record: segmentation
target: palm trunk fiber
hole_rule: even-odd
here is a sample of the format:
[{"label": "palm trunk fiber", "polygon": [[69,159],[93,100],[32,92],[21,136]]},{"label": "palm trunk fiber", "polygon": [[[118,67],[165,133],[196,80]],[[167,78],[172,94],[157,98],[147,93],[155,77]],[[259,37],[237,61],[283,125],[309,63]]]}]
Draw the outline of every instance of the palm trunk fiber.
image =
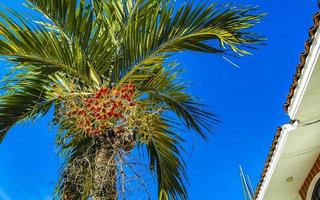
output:
[{"label": "palm trunk fiber", "polygon": [[117,198],[116,181],[116,167],[115,160],[112,147],[107,142],[103,141],[101,141],[98,147],[95,157],[94,183],[93,200],[116,200]]}]

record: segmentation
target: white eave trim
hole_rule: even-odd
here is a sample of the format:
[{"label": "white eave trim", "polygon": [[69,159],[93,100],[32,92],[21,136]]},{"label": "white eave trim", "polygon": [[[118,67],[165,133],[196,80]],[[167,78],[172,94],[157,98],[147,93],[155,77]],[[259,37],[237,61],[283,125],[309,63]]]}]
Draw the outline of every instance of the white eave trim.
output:
[{"label": "white eave trim", "polygon": [[287,124],[282,126],[280,134],[277,145],[276,146],[268,168],[263,181],[261,187],[257,196],[256,200],[263,200],[270,182],[273,174],[274,172],[285,145],[288,134],[290,132],[296,129],[298,125],[297,121],[296,123],[292,124]]},{"label": "white eave trim", "polygon": [[310,48],[310,51],[306,59],[306,60],[305,64],[301,73],[301,76],[299,80],[293,96],[289,107],[288,110],[288,114],[291,120],[295,120],[297,112],[302,100],[309,81],[318,59],[320,51],[320,31],[318,27],[316,34],[315,33],[315,38]]}]

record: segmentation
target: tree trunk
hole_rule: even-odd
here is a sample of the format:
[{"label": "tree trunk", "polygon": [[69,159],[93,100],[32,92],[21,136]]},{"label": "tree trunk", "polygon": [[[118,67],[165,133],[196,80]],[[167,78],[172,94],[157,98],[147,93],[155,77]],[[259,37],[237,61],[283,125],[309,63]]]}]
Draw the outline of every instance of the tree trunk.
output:
[{"label": "tree trunk", "polygon": [[116,180],[116,165],[112,147],[104,138],[100,138],[103,139],[99,141],[98,148],[95,157],[94,180],[94,188],[92,200],[115,200],[117,199]]},{"label": "tree trunk", "polygon": [[66,182],[65,183],[65,187],[63,188],[62,197],[61,199],[64,200],[77,200],[81,199],[81,193],[79,193],[76,189],[76,187],[72,182],[68,181]]}]

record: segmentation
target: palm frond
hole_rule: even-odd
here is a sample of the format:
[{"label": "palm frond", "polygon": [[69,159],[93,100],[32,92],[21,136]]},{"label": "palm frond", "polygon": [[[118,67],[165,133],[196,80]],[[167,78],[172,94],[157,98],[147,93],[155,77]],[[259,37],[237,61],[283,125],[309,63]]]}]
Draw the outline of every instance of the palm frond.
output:
[{"label": "palm frond", "polygon": [[[119,61],[117,68],[126,67],[131,70],[133,68],[139,68],[155,56],[172,52],[178,52],[188,50],[219,54],[231,50],[240,55],[249,54],[245,47],[254,44],[258,44],[264,39],[256,34],[244,31],[258,23],[263,15],[253,15],[255,8],[248,7],[242,8],[227,6],[218,6],[214,4],[208,6],[202,4],[195,6],[191,3],[187,3],[178,8],[176,13],[173,1],[157,1],[149,12],[144,17],[140,17],[140,12],[145,12],[140,9],[140,5],[147,4],[148,0],[135,1],[136,5],[132,7],[135,8],[130,16],[137,16],[127,21],[126,28],[123,28],[123,32],[119,32],[119,40],[123,47],[123,59]],[[121,16],[126,16],[123,12]]]},{"label": "palm frond", "polygon": [[23,121],[27,119],[33,119],[40,115],[46,114],[50,108],[52,103],[46,99],[48,84],[49,84],[45,77],[41,75],[37,69],[30,67],[23,67],[28,69],[22,69],[27,73],[19,73],[15,74],[13,78],[6,80],[2,88],[7,90],[5,94],[0,97],[0,142],[3,140],[6,134],[12,126],[18,122]]},{"label": "palm frond", "polygon": [[86,67],[86,63],[83,61],[81,51],[74,46],[71,46],[67,39],[63,35],[60,36],[37,25],[31,24],[29,20],[18,13],[9,9],[5,9],[14,16],[7,15],[5,11],[0,11],[0,30],[0,36],[4,38],[0,42],[0,56],[11,62],[17,63],[25,65],[44,66],[49,70],[48,68],[55,69],[55,71],[60,70],[81,78],[87,81],[88,70]]},{"label": "palm frond", "polygon": [[80,44],[83,49],[84,49],[88,46],[94,26],[94,13],[93,9],[92,4],[82,0],[80,2],[77,0],[58,0],[49,2],[45,0],[28,0],[29,4],[28,3],[28,7],[36,10],[43,14],[49,21],[48,23],[49,27],[53,27],[62,33],[67,36],[72,43]]},{"label": "palm frond", "polygon": [[205,106],[199,103],[195,97],[186,92],[188,85],[184,82],[179,79],[179,75],[184,70],[178,70],[174,67],[163,67],[158,69],[156,74],[155,74],[141,85],[140,90],[142,94],[146,94],[149,101],[158,103],[158,104],[167,106],[167,110],[172,112],[176,114],[185,124],[188,129],[192,129],[200,135],[203,139],[207,139],[206,131],[212,132],[214,129],[213,125],[220,123],[220,122],[217,116],[205,109]]},{"label": "palm frond", "polygon": [[36,10],[42,14],[50,22],[41,23],[45,28],[55,30],[60,36],[64,36],[69,42],[73,52],[77,52],[77,55],[71,56],[75,60],[82,61],[81,65],[74,63],[74,66],[83,66],[87,75],[89,70],[89,77],[94,79],[100,81],[101,75],[111,70],[114,60],[115,55],[117,52],[117,45],[114,41],[112,34],[116,34],[102,21],[105,19],[100,8],[104,1],[94,1],[90,3],[86,1],[70,0],[72,1],[62,0],[53,1],[50,3],[44,0],[29,0],[30,4],[27,6]]},{"label": "palm frond", "polygon": [[146,144],[150,161],[150,167],[155,173],[158,183],[158,191],[160,200],[173,199],[188,199],[187,191],[186,190],[185,185],[187,178],[185,171],[185,164],[180,154],[181,150],[180,143],[182,139],[177,133],[173,132],[169,123],[165,119],[161,119],[154,124],[152,135]]}]

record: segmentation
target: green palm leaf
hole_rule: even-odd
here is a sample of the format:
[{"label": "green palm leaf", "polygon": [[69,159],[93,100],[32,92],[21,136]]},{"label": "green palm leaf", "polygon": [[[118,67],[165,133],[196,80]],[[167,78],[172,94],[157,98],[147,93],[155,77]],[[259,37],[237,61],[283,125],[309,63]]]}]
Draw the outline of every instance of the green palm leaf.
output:
[{"label": "green palm leaf", "polygon": [[159,200],[165,200],[164,196],[169,199],[188,199],[187,190],[186,192],[185,183],[187,176],[185,172],[185,164],[180,154],[181,150],[180,142],[184,140],[176,133],[172,131],[172,128],[168,122],[169,120],[161,119],[154,124],[154,128],[153,133],[149,141],[146,145],[148,150],[148,154],[150,159],[150,166],[153,171],[154,169],[159,185],[158,183]]},{"label": "green palm leaf", "polygon": [[[131,72],[133,68],[138,68],[151,60],[156,56],[163,54],[188,50],[212,53],[221,53],[227,51],[228,48],[241,55],[250,53],[243,48],[249,44],[258,44],[263,40],[260,36],[244,31],[255,25],[263,15],[252,15],[253,8],[218,7],[214,4],[209,6],[201,5],[195,6],[187,3],[183,5],[175,12],[174,4],[170,1],[146,1],[137,1],[133,15],[138,17],[128,20],[127,28],[123,29],[120,39],[124,46],[124,59],[119,64],[127,67]],[[152,12],[144,17],[139,17],[139,6],[146,2],[153,2]],[[218,42],[218,45],[214,45],[214,41]]]},{"label": "green palm leaf", "polygon": [[[23,121],[27,119],[35,119],[37,116],[46,114],[50,108],[52,102],[46,100],[47,90],[48,83],[45,77],[40,74],[38,69],[34,67],[16,67],[19,68],[11,72],[14,74],[13,77],[8,77],[5,84],[1,88],[7,90],[5,94],[0,97],[0,141],[1,143],[6,134],[13,125],[20,121]],[[21,71],[17,74],[16,70]]]}]

